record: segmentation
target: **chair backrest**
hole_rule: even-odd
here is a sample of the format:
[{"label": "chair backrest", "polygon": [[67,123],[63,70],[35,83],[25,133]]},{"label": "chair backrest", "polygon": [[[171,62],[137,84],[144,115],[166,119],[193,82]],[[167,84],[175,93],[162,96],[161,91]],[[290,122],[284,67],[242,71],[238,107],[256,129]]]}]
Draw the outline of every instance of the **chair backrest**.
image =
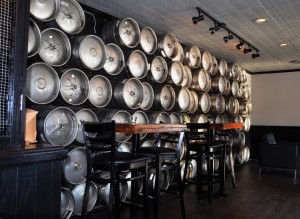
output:
[{"label": "chair backrest", "polygon": [[206,123],[187,123],[187,130],[185,136],[186,136],[186,140],[189,141],[195,140],[198,141],[207,141],[208,144],[210,140],[209,136],[210,138],[209,122],[204,122]]}]

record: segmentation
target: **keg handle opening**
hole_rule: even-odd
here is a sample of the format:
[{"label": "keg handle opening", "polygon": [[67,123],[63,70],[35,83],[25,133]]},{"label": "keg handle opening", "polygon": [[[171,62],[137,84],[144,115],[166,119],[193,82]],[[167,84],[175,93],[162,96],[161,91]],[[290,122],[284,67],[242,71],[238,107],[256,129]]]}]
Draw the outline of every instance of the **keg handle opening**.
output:
[{"label": "keg handle opening", "polygon": [[84,12],[92,16],[94,21],[94,34],[96,34],[96,23],[97,25],[96,21],[95,16],[91,13],[85,10],[84,11]]}]

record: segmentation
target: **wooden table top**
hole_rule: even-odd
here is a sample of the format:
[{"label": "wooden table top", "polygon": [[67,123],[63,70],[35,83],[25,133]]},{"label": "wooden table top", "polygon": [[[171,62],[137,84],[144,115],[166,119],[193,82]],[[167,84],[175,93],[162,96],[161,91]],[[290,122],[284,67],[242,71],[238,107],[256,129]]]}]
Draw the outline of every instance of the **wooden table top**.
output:
[{"label": "wooden table top", "polygon": [[[179,124],[124,124],[116,123],[116,132],[119,132],[131,134],[150,133],[156,133],[173,132],[177,132],[186,131],[187,127],[186,124],[181,123]],[[221,130],[227,130],[241,128],[243,127],[243,123],[221,123],[217,124],[210,124],[210,129]]]}]

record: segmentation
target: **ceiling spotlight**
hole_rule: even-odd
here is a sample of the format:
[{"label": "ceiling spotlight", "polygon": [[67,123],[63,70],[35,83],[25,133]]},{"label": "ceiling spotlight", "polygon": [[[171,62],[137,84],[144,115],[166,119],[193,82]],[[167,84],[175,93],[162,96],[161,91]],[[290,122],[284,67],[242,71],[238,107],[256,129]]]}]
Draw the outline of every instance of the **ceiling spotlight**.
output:
[{"label": "ceiling spotlight", "polygon": [[260,51],[256,50],[256,53],[253,53],[252,56],[253,59],[261,56],[260,55],[258,52]]},{"label": "ceiling spotlight", "polygon": [[251,49],[249,45],[249,48],[244,48],[244,52],[245,54],[249,52],[252,52],[252,47]]},{"label": "ceiling spotlight", "polygon": [[204,15],[200,15],[196,17],[192,17],[192,20],[194,24],[196,24],[200,21],[204,20]]},{"label": "ceiling spotlight", "polygon": [[244,44],[244,42],[240,40],[240,43],[236,45],[236,48],[240,50],[243,46]]},{"label": "ceiling spotlight", "polygon": [[219,28],[223,28],[227,26],[226,25],[225,23],[219,23],[215,21],[214,23],[214,27],[209,28],[209,30],[211,33],[212,34],[213,34],[219,30],[221,29]]},{"label": "ceiling spotlight", "polygon": [[225,43],[226,43],[230,40],[233,39],[233,35],[229,32],[228,31],[228,36],[223,37]]}]

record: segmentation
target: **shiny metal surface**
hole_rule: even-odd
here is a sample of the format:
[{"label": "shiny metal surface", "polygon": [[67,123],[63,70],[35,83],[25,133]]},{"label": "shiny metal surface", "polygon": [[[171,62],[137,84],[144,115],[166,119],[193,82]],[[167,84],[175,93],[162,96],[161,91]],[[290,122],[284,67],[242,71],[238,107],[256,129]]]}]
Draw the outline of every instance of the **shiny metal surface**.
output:
[{"label": "shiny metal surface", "polygon": [[230,98],[225,98],[226,111],[230,114],[233,115],[237,115],[239,111],[239,102],[236,98],[232,97],[228,97]]},{"label": "shiny metal surface", "polygon": [[[143,188],[143,183],[141,178],[137,180],[136,190],[134,190],[138,193],[134,194],[134,196],[141,192]],[[131,197],[131,181],[127,181],[127,185],[128,189],[127,193],[127,197],[130,201]],[[126,173],[124,177],[127,178],[131,178],[131,172],[127,172],[129,173]],[[140,171],[139,173],[138,171],[137,175],[141,175]]]},{"label": "shiny metal surface", "polygon": [[[238,116],[234,116],[234,118],[233,118],[235,123],[243,123],[243,119],[242,116],[236,115]],[[243,128],[238,128],[240,129],[235,129],[236,132],[239,132],[243,130]]]},{"label": "shiny metal surface", "polygon": [[82,121],[93,122],[98,122],[98,119],[96,115],[92,110],[86,108],[82,108],[84,109],[81,109],[77,112],[75,114],[77,122],[78,127],[78,131],[76,137],[76,141],[80,143],[84,143],[83,132],[82,133],[81,123],[81,119]]},{"label": "shiny metal surface", "polygon": [[152,87],[149,83],[145,82],[142,83],[143,89],[143,100],[140,106],[141,109],[146,110],[150,109],[153,104],[154,98],[154,92]]},{"label": "shiny metal surface", "polygon": [[49,29],[45,29],[41,34],[41,38],[42,40],[41,48],[39,52],[40,57],[47,63],[53,66],[61,66],[65,64],[69,59],[71,55],[71,46],[68,37],[61,31],[57,29],[53,28],[47,28]]},{"label": "shiny metal surface", "polygon": [[82,183],[86,181],[87,167],[87,163],[86,152],[84,147],[77,147],[70,149],[72,150],[68,152],[68,156],[66,158],[63,162],[63,169],[64,177],[69,183],[77,185]]},{"label": "shiny metal surface", "polygon": [[152,28],[148,27],[143,27],[140,33],[140,45],[143,51],[148,54],[154,54],[157,48],[157,38],[156,34]]},{"label": "shiny metal surface", "polygon": [[224,94],[227,96],[230,95],[231,91],[231,83],[229,78],[225,77],[224,80],[225,78],[225,90]]},{"label": "shiny metal surface", "polygon": [[72,193],[69,189],[62,187],[61,190],[61,201],[60,214],[60,218],[67,219],[72,215],[75,205],[75,200]]},{"label": "shiny metal surface", "polygon": [[60,81],[58,75],[54,69],[50,66],[45,63],[39,62],[40,63],[35,63],[28,67],[27,71],[26,80],[26,96],[33,102],[39,104],[47,104],[55,100],[59,93]]},{"label": "shiny metal surface", "polygon": [[84,67],[90,70],[98,70],[102,68],[106,62],[107,59],[106,54],[107,53],[105,44],[104,43],[100,38],[94,35],[89,35],[85,36],[79,37],[76,40],[73,50],[73,54],[78,58]]},{"label": "shiny metal surface", "polygon": [[190,101],[189,105],[188,109],[189,107],[188,111],[191,113],[195,113],[198,109],[199,103],[199,99],[197,93],[195,91],[191,90],[190,93]]},{"label": "shiny metal surface", "polygon": [[206,115],[204,114],[192,114],[191,117],[191,122],[194,123],[203,123],[208,122],[208,119]]},{"label": "shiny metal surface", "polygon": [[60,82],[60,93],[65,102],[72,105],[79,105],[83,103],[87,100],[89,92],[89,82],[88,78],[84,72],[78,69],[73,68],[65,71],[61,77]]},{"label": "shiny metal surface", "polygon": [[229,63],[228,66],[228,77],[236,80],[239,76],[240,77],[241,72],[241,68],[238,64],[234,63]]},{"label": "shiny metal surface", "polygon": [[158,49],[164,58],[165,57],[172,59],[177,55],[178,49],[178,43],[177,39],[174,34],[170,33],[168,33],[164,35],[158,35]]},{"label": "shiny metal surface", "polygon": [[234,79],[231,83],[231,92],[234,97],[238,97],[239,96],[239,92],[240,88],[238,82],[235,80]]},{"label": "shiny metal surface", "polygon": [[248,132],[250,130],[251,124],[251,120],[249,116],[243,118],[243,122],[244,126],[243,127],[243,131]]},{"label": "shiny metal surface", "polygon": [[[149,122],[149,121],[148,117],[146,113],[142,111],[135,111],[132,115],[132,122],[136,124],[148,124]],[[142,139],[146,137],[147,133],[144,133],[140,134],[140,139]]]},{"label": "shiny metal surface", "polygon": [[123,142],[117,146],[117,150],[120,152],[131,152],[132,150],[132,144],[129,142]]},{"label": "shiny metal surface", "polygon": [[158,101],[163,109],[168,111],[172,109],[174,107],[175,103],[175,92],[172,86],[168,85],[166,85],[161,88],[160,88],[155,92],[156,100],[157,101]]},{"label": "shiny metal surface", "polygon": [[[110,192],[110,183],[109,183],[105,185],[99,185],[98,188],[99,192],[99,196],[103,202],[107,205],[109,204]],[[128,186],[126,182],[124,183],[119,183],[119,186],[120,200],[123,201],[126,199],[128,192]],[[112,196],[113,198],[115,197],[113,196]],[[114,201],[113,202],[114,204]]]},{"label": "shiny metal surface", "polygon": [[176,112],[172,112],[169,114],[171,121],[172,124],[176,124],[183,123],[182,116],[182,115]]},{"label": "shiny metal surface", "polygon": [[156,146],[154,142],[150,140],[147,140],[143,142],[140,147],[155,147]]},{"label": "shiny metal surface", "polygon": [[211,88],[211,78],[209,74],[208,74],[206,70],[202,69],[196,69],[194,73],[193,71],[192,81],[192,85],[191,87],[197,91],[206,91],[208,92]]},{"label": "shiny metal surface", "polygon": [[189,67],[192,68],[196,68],[200,67],[201,63],[201,53],[199,47],[195,46],[189,46],[185,48],[184,49],[184,59],[183,63]]},{"label": "shiny metal surface", "polygon": [[202,65],[203,69],[210,73],[211,70],[213,66],[213,61],[211,55],[212,54],[208,51],[204,51],[202,54]]},{"label": "shiny metal surface", "polygon": [[224,59],[222,59],[219,64],[218,68],[219,68],[220,75],[224,76],[226,77],[228,73],[228,68],[227,61]]},{"label": "shiny metal surface", "polygon": [[224,113],[225,109],[225,101],[224,97],[220,94],[212,94],[210,95],[211,99],[211,103],[212,103],[211,107],[211,111],[220,114]]},{"label": "shiny metal surface", "polygon": [[146,75],[148,71],[148,62],[147,58],[143,52],[139,50],[135,50],[131,52],[130,53],[126,59],[126,62],[130,75],[135,78],[140,79],[144,78]]},{"label": "shiny metal surface", "polygon": [[176,89],[175,95],[176,97],[176,105],[180,111],[187,112],[189,109],[191,99],[191,95],[189,90],[186,88],[183,87],[179,89]]},{"label": "shiny metal surface", "polygon": [[42,21],[49,21],[55,19],[60,11],[61,5],[61,4],[60,0],[30,0],[30,11],[31,15],[38,19]]},{"label": "shiny metal surface", "polygon": [[208,113],[210,111],[211,105],[211,100],[210,95],[206,92],[201,92],[203,93],[198,93],[199,103],[199,107],[200,111],[204,113]]},{"label": "shiny metal surface", "polygon": [[211,67],[210,74],[213,75],[217,75],[219,73],[218,66],[218,62],[215,56],[212,55],[211,58],[212,56],[212,69]]},{"label": "shiny metal surface", "polygon": [[184,113],[180,114],[182,115],[183,123],[190,123],[191,121],[190,116],[188,114]]},{"label": "shiny metal surface", "polygon": [[60,11],[55,20],[60,28],[66,32],[71,34],[75,34],[81,32],[85,25],[85,16],[84,12],[79,3],[78,3],[74,0],[61,0],[60,2],[61,8],[60,6]]},{"label": "shiny metal surface", "polygon": [[192,74],[191,70],[188,66],[184,66],[183,76],[183,80],[182,81],[181,86],[184,87],[188,88],[191,87],[192,83]]},{"label": "shiny metal surface", "polygon": [[118,75],[123,69],[125,64],[125,60],[124,55],[120,47],[115,44],[111,43],[110,43],[106,45],[106,55],[107,59],[106,62],[103,67],[106,72],[111,75]]},{"label": "shiny metal surface", "polygon": [[178,61],[182,63],[184,59],[184,53],[182,45],[178,42],[177,43],[177,47],[178,47],[176,56],[173,58],[172,57],[172,61]]},{"label": "shiny metal surface", "polygon": [[218,93],[225,94],[226,88],[226,84],[225,77],[220,75],[221,76],[216,76],[212,77],[211,82],[211,91],[214,93]]},{"label": "shiny metal surface", "polygon": [[112,97],[112,87],[110,81],[105,77],[101,75],[96,75],[91,79],[89,83],[90,89],[89,93],[88,98],[92,105],[99,108],[105,107],[110,101]]},{"label": "shiny metal surface", "polygon": [[30,18],[29,21],[28,38],[28,46],[27,53],[28,57],[31,57],[37,54],[39,51],[41,47],[41,33],[39,28],[37,24]]},{"label": "shiny metal surface", "polygon": [[149,118],[150,123],[156,124],[165,123],[171,123],[171,119],[169,114],[167,112],[163,112],[164,111],[160,112],[156,112],[150,113]]},{"label": "shiny metal surface", "polygon": [[164,58],[160,56],[155,56],[152,60],[150,64],[151,77],[149,78],[153,81],[158,83],[162,83],[167,79],[168,73],[168,67],[166,62]]},{"label": "shiny metal surface", "polygon": [[171,79],[172,82],[176,85],[181,85],[182,81],[183,81],[184,69],[184,68],[181,62],[177,61],[174,61],[170,63],[169,70],[169,75]]}]

